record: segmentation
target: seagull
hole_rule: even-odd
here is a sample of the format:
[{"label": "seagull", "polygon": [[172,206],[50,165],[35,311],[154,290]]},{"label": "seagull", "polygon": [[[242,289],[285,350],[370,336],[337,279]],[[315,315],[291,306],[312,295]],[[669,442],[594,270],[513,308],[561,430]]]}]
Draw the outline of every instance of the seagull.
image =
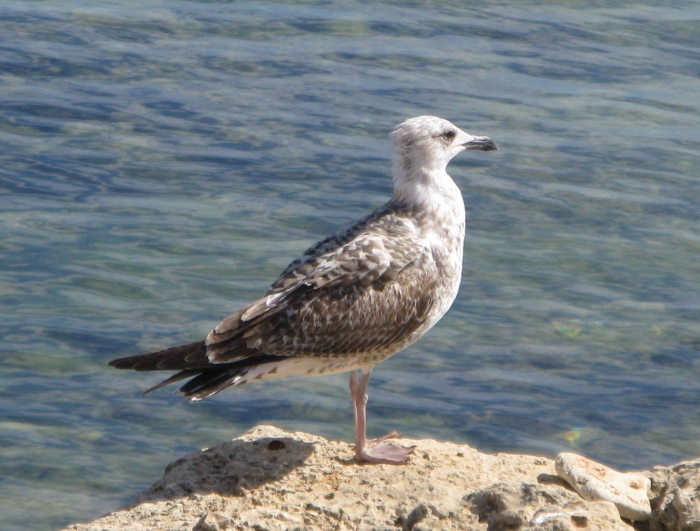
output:
[{"label": "seagull", "polygon": [[289,376],[313,376],[350,372],[349,384],[355,419],[355,458],[356,462],[404,464],[415,447],[401,448],[385,442],[399,435],[395,431],[372,441],[366,438],[367,389],[373,366],[413,344],[442,318],[457,296],[461,278],[465,229],[465,208],[461,191],[445,170],[451,159],[464,150],[497,151],[497,145],[490,137],[469,135],[448,121],[434,116],[419,116],[400,123],[390,135],[394,145],[393,199],[351,226],[313,245],[288,265],[264,295],[221,321],[204,340],[108,362],[111,367],[141,371],[175,370],[180,371],[147,390],[144,394],[177,381],[190,378],[177,392],[193,402],[203,400],[231,386],[238,386],[257,380],[271,380]]}]

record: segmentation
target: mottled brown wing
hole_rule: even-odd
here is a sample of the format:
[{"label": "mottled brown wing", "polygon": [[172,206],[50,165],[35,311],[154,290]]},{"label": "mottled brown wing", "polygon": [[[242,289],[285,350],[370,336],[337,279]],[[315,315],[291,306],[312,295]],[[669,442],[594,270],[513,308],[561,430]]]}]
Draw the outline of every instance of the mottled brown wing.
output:
[{"label": "mottled brown wing", "polygon": [[364,232],[345,244],[328,252],[305,261],[278,279],[265,297],[249,305],[225,320],[210,333],[207,339],[207,353],[212,363],[225,363],[249,355],[252,350],[271,355],[296,356],[300,355],[344,357],[390,350],[392,345],[402,341],[421,326],[432,304],[432,298],[438,275],[431,253],[424,243],[412,236],[407,228],[404,235],[393,234],[389,239],[382,234]]},{"label": "mottled brown wing", "polygon": [[366,234],[370,233],[387,238],[410,238],[414,228],[413,222],[406,218],[403,205],[392,200],[346,229],[328,237],[318,242],[306,250],[300,257],[289,264],[267,291],[266,295],[282,292],[287,290],[306,278],[317,264],[325,257],[331,255],[340,249]]}]

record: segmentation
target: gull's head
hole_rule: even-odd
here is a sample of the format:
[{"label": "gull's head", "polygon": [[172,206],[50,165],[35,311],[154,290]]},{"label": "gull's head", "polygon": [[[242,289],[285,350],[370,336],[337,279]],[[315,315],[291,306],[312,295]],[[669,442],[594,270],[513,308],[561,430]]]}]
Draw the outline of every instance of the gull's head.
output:
[{"label": "gull's head", "polygon": [[496,143],[488,137],[472,135],[463,131],[448,121],[434,116],[421,116],[409,119],[397,126],[391,135],[395,148],[395,178],[402,177],[408,179],[419,178],[420,175],[426,175],[444,172],[451,159],[459,153],[465,150],[476,150],[489,151],[498,149]]}]

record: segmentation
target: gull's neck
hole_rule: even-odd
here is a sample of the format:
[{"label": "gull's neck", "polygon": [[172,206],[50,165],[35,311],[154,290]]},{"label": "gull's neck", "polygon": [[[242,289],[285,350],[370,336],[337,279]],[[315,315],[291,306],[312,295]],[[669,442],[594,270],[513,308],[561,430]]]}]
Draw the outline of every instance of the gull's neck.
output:
[{"label": "gull's neck", "polygon": [[463,198],[460,190],[446,171],[446,163],[439,167],[425,168],[402,164],[394,164],[394,202],[399,203],[406,209],[415,232],[429,248],[443,281],[450,285],[450,294],[442,308],[436,315],[442,316],[456,296],[461,276],[464,237],[465,237],[466,216]]},{"label": "gull's neck", "polygon": [[397,161],[394,165],[394,200],[403,204],[415,211],[429,213],[434,216],[438,216],[452,223],[464,223],[465,209],[461,191],[448,174],[444,165],[436,166],[414,166],[406,163],[405,159]]}]

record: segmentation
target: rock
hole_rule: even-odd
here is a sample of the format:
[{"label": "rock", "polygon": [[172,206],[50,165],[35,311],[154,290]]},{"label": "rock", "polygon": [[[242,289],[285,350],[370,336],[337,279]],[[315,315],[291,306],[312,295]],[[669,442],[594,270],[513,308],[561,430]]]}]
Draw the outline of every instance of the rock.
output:
[{"label": "rock", "polygon": [[650,520],[650,531],[700,531],[700,460],[681,463],[671,467],[656,467],[648,474],[651,481],[651,505],[653,510]]},{"label": "rock", "polygon": [[221,528],[216,518],[210,513],[205,513],[200,519],[193,528],[193,531],[219,531]]},{"label": "rock", "polygon": [[[397,439],[396,444],[417,446],[406,466],[361,465],[354,462],[352,445],[303,433],[288,433],[270,426],[259,426],[233,441],[187,455],[169,465],[161,479],[139,496],[131,507],[107,515],[91,523],[68,526],[70,531],[143,531],[148,530],[225,531],[323,531],[327,530],[400,531],[520,531],[631,531],[631,527],[621,519],[611,503],[586,501],[562,485],[551,459],[530,456],[503,454],[490,455],[481,453],[469,446],[431,440],[410,441]],[[658,531],[670,531],[671,527],[658,527]]]},{"label": "rock", "polygon": [[523,483],[499,483],[465,496],[462,501],[474,514],[478,515],[479,521],[487,523],[487,531],[539,530],[578,531],[582,529],[606,531],[632,531],[632,527],[622,521],[614,504],[604,501],[586,502],[577,494],[558,485],[539,485]]},{"label": "rock", "polygon": [[622,517],[632,520],[641,521],[648,520],[651,512],[651,508],[647,492],[651,481],[643,475],[618,472],[606,466],[578,455],[569,453],[562,453],[557,456],[555,463],[556,470],[559,476],[566,480],[584,500],[591,501],[602,500],[614,503]]}]

